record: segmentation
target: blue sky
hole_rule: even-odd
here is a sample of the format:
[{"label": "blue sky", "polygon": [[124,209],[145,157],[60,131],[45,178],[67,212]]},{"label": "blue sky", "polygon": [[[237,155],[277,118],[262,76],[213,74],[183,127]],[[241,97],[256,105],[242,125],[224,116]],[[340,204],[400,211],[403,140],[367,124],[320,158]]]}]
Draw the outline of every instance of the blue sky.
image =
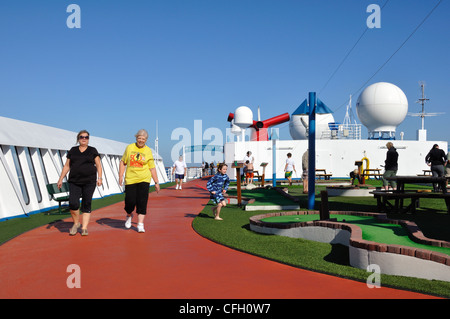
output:
[{"label": "blue sky", "polygon": [[[263,119],[287,112],[291,114],[312,90],[333,110],[336,121],[342,121],[349,95],[353,94],[354,109],[361,87],[400,46],[439,1],[390,0],[381,11],[381,28],[368,30],[334,76],[330,77],[366,28],[367,8],[369,4],[385,5],[386,0],[319,0],[313,1],[291,0],[164,0],[158,1],[48,0],[44,1],[0,0],[0,115],[75,131],[86,129],[93,135],[131,143],[137,130],[145,127],[150,133],[148,144],[153,147],[158,122],[160,152],[170,166],[171,149],[179,141],[170,139],[172,132],[179,127],[194,131],[194,120],[202,120],[202,129],[218,128],[224,131],[228,126],[227,115],[241,105],[249,106],[256,115],[258,105]],[[395,55],[365,86],[382,81],[394,83],[404,91],[409,101],[409,112],[419,112],[420,81],[426,82],[426,96],[432,100],[426,105],[426,112],[445,112],[441,116],[425,118],[428,140],[450,140],[447,131],[450,102],[450,2],[444,0],[428,19]],[[81,7],[81,29],[71,29],[66,26],[67,8],[73,2]],[[405,139],[415,139],[421,119],[408,116],[396,132],[405,132]],[[279,126],[282,139],[290,139],[288,123]],[[363,136],[368,136],[364,127]]]}]

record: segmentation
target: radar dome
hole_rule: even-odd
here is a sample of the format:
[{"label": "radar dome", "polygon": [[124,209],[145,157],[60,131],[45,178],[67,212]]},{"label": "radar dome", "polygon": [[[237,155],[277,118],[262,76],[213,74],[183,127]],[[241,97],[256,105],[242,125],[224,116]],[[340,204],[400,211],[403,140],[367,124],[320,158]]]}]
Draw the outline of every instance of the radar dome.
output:
[{"label": "radar dome", "polygon": [[236,109],[234,113],[234,125],[235,125],[241,128],[246,128],[253,124],[253,114],[250,108],[246,106],[241,106],[237,108]]},{"label": "radar dome", "polygon": [[[309,112],[309,108],[306,98],[302,103],[292,114],[289,124],[290,134],[293,140],[297,140],[308,139]],[[330,138],[329,130],[329,123],[335,122],[332,112],[319,98],[317,98],[315,131],[316,139],[325,139]]]},{"label": "radar dome", "polygon": [[364,89],[357,100],[356,109],[358,117],[362,124],[368,128],[370,137],[377,133],[381,134],[388,133],[390,136],[395,133],[397,126],[402,123],[406,116],[408,111],[408,103],[407,98],[403,91],[400,88],[393,84],[384,82],[380,82],[371,85]]},{"label": "radar dome", "polygon": [[[309,122],[309,115],[305,114],[299,114],[295,115],[292,115],[289,124],[289,128],[292,139],[297,140],[303,140],[308,138],[307,129]],[[330,138],[326,134],[329,130],[329,123],[335,122],[333,115],[329,113],[324,114],[316,114],[316,139],[323,139]]]}]

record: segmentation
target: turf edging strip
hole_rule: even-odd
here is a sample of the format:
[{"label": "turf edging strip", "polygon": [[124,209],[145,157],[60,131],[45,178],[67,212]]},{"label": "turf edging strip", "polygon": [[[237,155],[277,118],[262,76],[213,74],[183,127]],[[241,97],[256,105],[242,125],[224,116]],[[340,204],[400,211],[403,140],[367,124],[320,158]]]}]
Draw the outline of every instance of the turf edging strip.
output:
[{"label": "turf edging strip", "polygon": [[[302,215],[318,215],[318,211],[300,211],[296,212],[286,212],[263,214],[250,217],[250,229],[255,232],[300,238],[329,243],[339,243],[350,247],[350,264],[355,268],[365,269],[372,264],[380,265],[381,272],[386,274],[450,281],[450,255],[430,250],[400,245],[379,243],[363,239],[362,229],[356,225],[329,220],[320,220],[285,223],[266,222],[262,219],[277,216]],[[410,221],[388,219],[385,214],[375,213],[330,211],[330,214],[339,215],[351,215],[368,216],[376,218],[378,222],[403,225],[408,231],[415,242],[431,246],[450,248],[450,242],[432,239],[425,237],[416,224]]]}]

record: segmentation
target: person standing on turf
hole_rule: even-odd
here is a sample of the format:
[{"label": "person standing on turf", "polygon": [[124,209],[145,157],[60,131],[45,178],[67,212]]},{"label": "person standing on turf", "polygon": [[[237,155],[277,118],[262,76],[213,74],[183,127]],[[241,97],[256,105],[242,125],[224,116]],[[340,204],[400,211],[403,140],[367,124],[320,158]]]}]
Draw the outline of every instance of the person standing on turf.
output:
[{"label": "person standing on turf", "polygon": [[308,193],[308,152],[309,150],[307,149],[302,156],[302,175],[303,189],[303,193],[306,194]]},{"label": "person standing on turf", "polygon": [[220,212],[222,208],[226,206],[226,201],[224,197],[229,185],[230,180],[227,174],[226,175],[227,169],[227,165],[224,163],[220,163],[218,166],[218,172],[212,177],[211,177],[207,183],[207,189],[210,193],[210,197],[214,202],[217,206],[213,207],[213,212],[215,220],[223,220],[220,216]]},{"label": "person standing on turf", "polygon": [[[444,168],[447,162],[447,157],[442,149],[439,148],[438,144],[434,144],[432,148],[426,156],[425,159],[426,162],[430,167],[433,177],[443,177],[445,173]],[[446,191],[445,185],[439,185],[438,183],[434,183],[433,186],[435,192],[439,192],[441,187],[443,188],[442,191]]]},{"label": "person standing on turf", "polygon": [[397,190],[397,184],[395,180],[389,181],[385,178],[391,177],[395,177],[397,173],[398,167],[398,159],[399,155],[397,151],[392,142],[387,142],[386,146],[388,150],[386,154],[385,167],[385,171],[382,178],[383,180],[383,186],[384,190],[388,190],[389,188],[389,184],[392,186],[393,190]]},{"label": "person standing on turf", "polygon": [[292,157],[292,154],[288,152],[285,167],[284,172],[285,170],[285,178],[288,179],[289,183],[289,186],[293,185],[292,184],[292,172],[295,171],[296,173],[295,166],[295,162]]}]

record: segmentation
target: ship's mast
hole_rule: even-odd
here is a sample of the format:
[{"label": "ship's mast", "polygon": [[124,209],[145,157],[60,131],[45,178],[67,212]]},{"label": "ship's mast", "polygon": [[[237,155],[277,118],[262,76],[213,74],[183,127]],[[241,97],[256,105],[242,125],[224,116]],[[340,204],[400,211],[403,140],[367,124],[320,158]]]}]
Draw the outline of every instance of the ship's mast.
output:
[{"label": "ship's mast", "polygon": [[422,98],[418,98],[420,99],[416,102],[419,103],[421,103],[422,107],[422,110],[420,114],[419,112],[419,116],[421,117],[421,127],[423,131],[424,129],[424,119],[427,114],[425,114],[425,105],[426,101],[430,101],[429,100],[428,98],[425,98],[424,89],[425,86],[423,82],[421,83],[420,83],[422,94]]},{"label": "ship's mast", "polygon": [[417,137],[419,141],[426,141],[426,132],[424,122],[425,117],[430,116],[435,116],[444,113],[426,113],[425,110],[425,103],[431,99],[426,98],[425,95],[424,88],[425,90],[425,84],[422,82],[420,82],[421,91],[422,93],[422,97],[417,100],[416,103],[420,103],[422,107],[421,112],[419,113],[407,113],[411,116],[416,116],[421,118],[421,127],[422,128],[417,131]]},{"label": "ship's mast", "polygon": [[346,109],[346,113],[343,121],[344,127],[347,127],[351,125],[352,124],[356,124],[356,122],[353,117],[352,104],[352,96],[351,94],[349,98],[349,102],[347,105]]}]

